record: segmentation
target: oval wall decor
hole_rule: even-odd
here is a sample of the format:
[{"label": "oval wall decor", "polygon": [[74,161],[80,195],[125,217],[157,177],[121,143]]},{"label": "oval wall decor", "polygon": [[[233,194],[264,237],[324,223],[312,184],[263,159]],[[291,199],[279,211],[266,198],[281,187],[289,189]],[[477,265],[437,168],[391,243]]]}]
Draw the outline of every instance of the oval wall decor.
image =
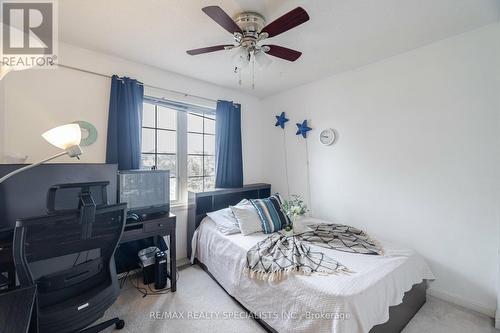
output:
[{"label": "oval wall decor", "polygon": [[73,123],[80,125],[82,136],[80,145],[83,146],[87,146],[91,145],[96,142],[98,133],[97,134],[97,129],[91,123],[84,121],[74,121]]}]

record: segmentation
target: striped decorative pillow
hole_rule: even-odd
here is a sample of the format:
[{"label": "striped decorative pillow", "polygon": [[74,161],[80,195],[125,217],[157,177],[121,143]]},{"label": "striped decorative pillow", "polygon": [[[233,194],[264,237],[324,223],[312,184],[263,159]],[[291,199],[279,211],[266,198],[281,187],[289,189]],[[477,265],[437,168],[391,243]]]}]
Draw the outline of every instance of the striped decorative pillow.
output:
[{"label": "striped decorative pillow", "polygon": [[282,219],[283,221],[284,219],[285,223],[283,226],[283,228],[288,225],[290,225],[293,223],[283,210],[282,208],[283,202],[284,201],[282,197],[279,193],[275,193],[274,195],[269,198],[275,199],[278,202],[279,206],[279,211],[282,215],[283,216]]},{"label": "striped decorative pillow", "polygon": [[280,195],[275,195],[265,199],[254,199],[250,200],[253,205],[256,209],[261,220],[262,225],[262,229],[265,234],[269,234],[278,231],[282,229],[291,222],[285,213],[282,211],[281,206],[282,201]]},{"label": "striped decorative pillow", "polygon": [[291,225],[292,224],[292,220],[286,215],[281,206],[283,205],[283,198],[280,193],[276,193],[269,197],[269,199],[278,201],[276,202],[278,203],[273,206],[278,207],[278,212],[280,215],[280,217],[281,221],[285,221],[283,225],[283,228],[290,224]]}]

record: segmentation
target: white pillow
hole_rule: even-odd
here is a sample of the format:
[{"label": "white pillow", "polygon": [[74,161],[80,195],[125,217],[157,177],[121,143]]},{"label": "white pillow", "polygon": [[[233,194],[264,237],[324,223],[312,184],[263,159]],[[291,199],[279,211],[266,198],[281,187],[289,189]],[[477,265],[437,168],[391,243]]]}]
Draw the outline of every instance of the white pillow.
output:
[{"label": "white pillow", "polygon": [[211,218],[215,223],[219,232],[223,234],[228,235],[238,233],[240,233],[240,229],[237,221],[231,209],[230,208],[227,208],[216,211],[207,213],[207,216]]},{"label": "white pillow", "polygon": [[247,235],[257,232],[262,231],[261,220],[254,206],[249,202],[246,204],[242,204],[241,202],[236,206],[230,206],[233,213],[238,222],[240,230],[242,234]]},{"label": "white pillow", "polygon": [[251,202],[247,199],[243,199],[237,204],[236,205],[236,206],[240,206],[247,205],[253,206]]}]

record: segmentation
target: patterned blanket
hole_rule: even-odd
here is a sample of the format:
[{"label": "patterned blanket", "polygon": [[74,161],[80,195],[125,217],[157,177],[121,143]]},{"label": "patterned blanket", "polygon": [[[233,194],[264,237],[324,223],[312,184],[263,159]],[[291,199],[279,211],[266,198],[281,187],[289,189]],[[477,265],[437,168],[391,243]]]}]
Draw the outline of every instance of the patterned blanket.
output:
[{"label": "patterned blanket", "polygon": [[251,248],[247,253],[247,263],[246,272],[252,278],[273,281],[281,280],[291,273],[298,273],[308,275],[312,273],[324,274],[353,273],[346,266],[318,251],[311,250],[309,243],[317,246],[346,252],[373,255],[382,255],[383,251],[379,244],[373,240],[363,231],[346,225],[332,224],[318,224],[310,226],[311,230],[303,233],[291,236],[286,236],[280,233],[274,233]]}]

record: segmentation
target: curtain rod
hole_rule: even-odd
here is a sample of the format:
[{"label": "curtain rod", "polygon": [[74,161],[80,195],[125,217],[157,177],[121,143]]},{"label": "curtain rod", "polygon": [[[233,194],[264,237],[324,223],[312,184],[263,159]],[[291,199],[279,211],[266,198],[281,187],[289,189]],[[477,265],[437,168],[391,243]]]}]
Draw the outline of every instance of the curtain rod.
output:
[{"label": "curtain rod", "polygon": [[[190,94],[178,91],[151,85],[149,85],[139,82],[141,84],[145,87],[150,88],[156,89],[176,94],[182,95],[185,97],[191,97],[208,101],[213,102],[217,102],[217,100],[212,99],[200,96]],[[61,64],[58,64],[59,67],[61,67],[86,73],[95,75],[111,79],[113,77],[112,76],[100,73],[87,70],[79,68]]]}]

